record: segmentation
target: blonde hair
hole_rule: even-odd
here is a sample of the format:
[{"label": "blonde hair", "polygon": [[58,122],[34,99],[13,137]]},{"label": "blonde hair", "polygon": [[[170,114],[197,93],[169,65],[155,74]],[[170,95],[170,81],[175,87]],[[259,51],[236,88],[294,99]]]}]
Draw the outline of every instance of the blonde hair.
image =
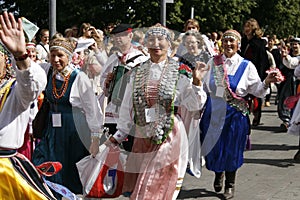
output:
[{"label": "blonde hair", "polygon": [[197,30],[200,30],[200,26],[198,21],[195,19],[189,19],[185,22],[184,27],[184,32],[188,31],[187,27],[188,27],[189,24],[191,24],[197,28]]}]

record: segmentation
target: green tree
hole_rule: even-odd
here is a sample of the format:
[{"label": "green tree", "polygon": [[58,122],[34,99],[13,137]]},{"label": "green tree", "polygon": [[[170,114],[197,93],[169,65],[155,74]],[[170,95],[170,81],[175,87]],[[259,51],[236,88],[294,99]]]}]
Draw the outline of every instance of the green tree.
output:
[{"label": "green tree", "polygon": [[[300,8],[299,10],[300,0],[271,0],[267,1],[263,0],[176,0],[171,4],[167,4],[167,17],[166,26],[174,30],[182,31],[184,22],[190,18],[192,5],[194,8],[195,19],[199,20],[201,28],[203,33],[232,28],[241,31],[244,22],[251,17],[257,19],[262,28],[266,28],[266,34],[276,34],[280,37],[291,35],[299,35],[300,25],[299,20]],[[160,0],[100,0],[102,1],[88,0],[81,1],[77,0],[61,0],[57,2],[57,30],[61,32],[75,24],[79,25],[84,22],[89,22],[98,28],[102,28],[107,24],[111,22],[116,23],[129,23],[134,25],[134,27],[147,27],[160,22]],[[16,2],[20,16],[24,16],[31,21],[35,22],[41,28],[49,27],[49,0],[41,0],[37,1],[27,0],[17,0]]]}]

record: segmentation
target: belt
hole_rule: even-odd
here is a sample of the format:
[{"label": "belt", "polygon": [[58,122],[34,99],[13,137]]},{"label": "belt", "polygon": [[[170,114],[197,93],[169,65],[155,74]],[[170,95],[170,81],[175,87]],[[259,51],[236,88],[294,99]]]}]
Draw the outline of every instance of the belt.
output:
[{"label": "belt", "polygon": [[178,111],[179,107],[178,106],[174,106],[174,114],[178,114]]},{"label": "belt", "polygon": [[10,149],[0,148],[0,156],[11,156],[15,154],[16,154],[17,150],[13,149]]}]

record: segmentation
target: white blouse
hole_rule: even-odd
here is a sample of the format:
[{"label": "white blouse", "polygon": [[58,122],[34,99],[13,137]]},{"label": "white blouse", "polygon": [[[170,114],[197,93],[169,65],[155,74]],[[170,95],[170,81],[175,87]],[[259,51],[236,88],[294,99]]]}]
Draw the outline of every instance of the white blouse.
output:
[{"label": "white blouse", "polygon": [[299,64],[300,66],[300,56],[294,57],[293,57],[289,55],[287,55],[287,57],[282,59],[283,63],[286,67],[290,69],[295,69]]},{"label": "white blouse", "polygon": [[[196,86],[192,84],[192,80],[188,78],[184,75],[180,75],[179,79],[177,83],[175,97],[175,106],[184,106],[189,111],[198,111],[202,109],[206,101],[207,97],[204,91],[202,86]],[[131,79],[126,89],[124,98],[120,109],[118,122],[117,123],[117,127],[118,131],[112,136],[120,143],[127,137],[134,122],[133,99],[132,100],[133,88],[133,82],[134,76],[132,73]],[[158,64],[151,63],[151,66],[149,76],[149,80],[159,80],[160,76],[162,72],[165,61]]]},{"label": "white blouse", "polygon": [[[261,80],[256,69],[256,68],[253,63],[249,61],[248,65],[245,70],[238,84],[235,92],[238,96],[243,97],[247,95],[247,94],[251,94],[257,97],[262,98],[267,94],[269,93],[269,89],[266,89],[265,85]],[[223,54],[222,58],[224,61],[228,76],[229,75],[234,75],[236,72],[243,59],[240,55],[236,53],[235,55],[230,58],[225,58],[227,57]],[[204,83],[206,86],[209,92],[211,92],[211,89],[209,87],[209,81],[210,79],[213,62],[213,58],[209,60],[208,64],[207,64],[209,69],[204,78]]]},{"label": "white blouse", "polygon": [[30,115],[30,106],[31,104],[45,88],[47,81],[46,75],[43,69],[37,64],[31,61],[31,67],[26,70],[20,70],[15,67],[16,73],[16,82],[13,88],[12,88],[0,114],[0,148],[16,149],[20,148],[23,144],[24,140],[24,134],[28,124]]}]

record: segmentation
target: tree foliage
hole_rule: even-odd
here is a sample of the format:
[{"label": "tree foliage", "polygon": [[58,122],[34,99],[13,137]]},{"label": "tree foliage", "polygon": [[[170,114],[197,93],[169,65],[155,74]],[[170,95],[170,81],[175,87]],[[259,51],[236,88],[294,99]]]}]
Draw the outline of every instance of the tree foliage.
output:
[{"label": "tree foliage", "polygon": [[[266,30],[266,34],[276,34],[280,37],[285,37],[289,35],[299,35],[300,25],[299,21],[300,11],[300,0],[294,0],[292,1],[286,0],[190,0],[174,0],[173,4],[167,4],[167,26],[173,30],[182,31],[184,22],[191,17],[191,7],[194,7],[194,18],[200,21],[201,31],[203,33],[232,28],[241,31],[244,22],[251,17],[257,19],[261,26]],[[57,7],[57,30],[61,32],[75,24],[79,25],[84,22],[89,22],[98,28],[102,28],[107,24],[111,22],[116,23],[129,23],[134,25],[134,27],[148,27],[160,21],[160,10],[161,0],[103,0],[99,1],[91,0],[86,0],[82,1],[76,0],[62,0],[56,1]],[[37,1],[27,0],[19,0],[15,1],[3,1],[9,3],[16,2],[18,13],[23,16],[36,23],[41,28],[49,27],[49,0],[41,0]]]}]

